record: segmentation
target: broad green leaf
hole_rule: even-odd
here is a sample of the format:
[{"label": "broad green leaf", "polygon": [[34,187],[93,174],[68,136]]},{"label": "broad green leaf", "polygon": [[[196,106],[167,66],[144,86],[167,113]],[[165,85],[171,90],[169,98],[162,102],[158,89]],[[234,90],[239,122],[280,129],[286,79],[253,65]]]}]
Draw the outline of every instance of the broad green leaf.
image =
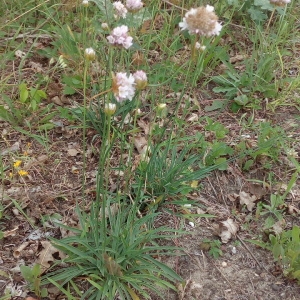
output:
[{"label": "broad green leaf", "polygon": [[224,108],[226,106],[227,102],[228,101],[220,100],[215,100],[213,101],[211,106],[205,106],[204,110],[207,112],[208,112]]},{"label": "broad green leaf", "polygon": [[22,275],[27,282],[32,283],[34,279],[33,271],[32,270],[30,267],[26,266],[22,265],[24,266],[20,266],[20,270]]},{"label": "broad green leaf", "polygon": [[48,292],[46,288],[42,288],[41,291],[41,297],[43,298],[48,296]]},{"label": "broad green leaf", "polygon": [[20,101],[21,103],[25,103],[28,98],[29,94],[28,89],[27,91],[27,87],[25,83],[21,83],[23,84],[20,84],[19,88],[20,94]]},{"label": "broad green leaf", "polygon": [[55,126],[53,123],[46,123],[44,124],[39,126],[38,129],[38,130],[43,131],[45,131],[53,129]]},{"label": "broad green leaf", "polygon": [[249,99],[247,95],[243,94],[244,95],[240,95],[234,98],[234,100],[237,104],[241,106],[245,106],[249,101]]}]

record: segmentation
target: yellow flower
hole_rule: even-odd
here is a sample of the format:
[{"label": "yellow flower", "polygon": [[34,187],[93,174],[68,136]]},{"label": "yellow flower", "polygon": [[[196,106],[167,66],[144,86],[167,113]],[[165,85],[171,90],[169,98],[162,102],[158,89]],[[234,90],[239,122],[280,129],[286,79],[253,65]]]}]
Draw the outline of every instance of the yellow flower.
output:
[{"label": "yellow flower", "polygon": [[19,170],[18,173],[20,176],[24,176],[28,175],[28,172],[23,170]]},{"label": "yellow flower", "polygon": [[17,168],[21,165],[22,161],[21,160],[17,160],[17,162],[16,160],[13,166],[15,167],[13,168]]}]

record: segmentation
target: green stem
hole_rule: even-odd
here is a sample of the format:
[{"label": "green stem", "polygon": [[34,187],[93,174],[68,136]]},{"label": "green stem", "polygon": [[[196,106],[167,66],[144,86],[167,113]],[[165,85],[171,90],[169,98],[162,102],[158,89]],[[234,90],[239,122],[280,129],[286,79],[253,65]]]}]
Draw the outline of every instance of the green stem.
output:
[{"label": "green stem", "polygon": [[87,59],[85,59],[84,69],[83,84],[83,95],[84,99],[83,108],[83,172],[82,185],[83,187],[82,192],[83,190],[83,195],[82,193],[84,204],[85,202],[85,181],[86,161],[86,154],[85,156],[86,150],[86,127],[87,103],[86,88],[87,90],[87,73],[89,65],[89,60]]}]

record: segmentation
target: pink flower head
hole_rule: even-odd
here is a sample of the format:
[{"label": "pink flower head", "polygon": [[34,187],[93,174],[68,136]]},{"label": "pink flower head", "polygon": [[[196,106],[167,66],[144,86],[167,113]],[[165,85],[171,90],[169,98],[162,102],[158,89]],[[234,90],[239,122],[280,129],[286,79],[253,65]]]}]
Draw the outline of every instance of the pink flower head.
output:
[{"label": "pink flower head", "polygon": [[134,12],[140,10],[143,6],[143,2],[140,0],[126,0],[126,7],[129,11]]},{"label": "pink flower head", "polygon": [[218,17],[214,11],[214,7],[206,4],[206,7],[202,6],[197,8],[193,8],[186,13],[183,21],[179,23],[179,27],[181,27],[181,30],[188,30],[190,34],[196,34],[208,37],[215,35],[219,35],[222,28],[222,25],[218,21]]},{"label": "pink flower head", "polygon": [[270,3],[276,6],[284,6],[292,1],[290,0],[270,0]]},{"label": "pink flower head", "polygon": [[122,18],[126,18],[127,12],[128,12],[126,8],[122,3],[121,1],[118,1],[113,3],[114,9],[116,10],[117,16],[121,17]]},{"label": "pink flower head", "polygon": [[128,28],[126,25],[122,25],[122,26],[117,27],[112,30],[111,35],[110,34],[107,38],[108,42],[116,46],[122,46],[126,49],[127,49],[132,46],[133,43],[132,42],[133,38],[127,34],[128,30]]},{"label": "pink flower head", "polygon": [[132,100],[134,96],[135,92],[135,80],[132,74],[131,75],[130,73],[128,77],[126,73],[120,72],[118,74],[117,72],[115,76],[113,73],[113,77],[112,90],[116,99],[118,102],[122,102],[128,99],[128,100]]},{"label": "pink flower head", "polygon": [[140,90],[144,89],[147,85],[147,76],[145,72],[141,70],[137,70],[139,71],[136,71],[133,75],[135,81],[136,87],[139,91]]}]

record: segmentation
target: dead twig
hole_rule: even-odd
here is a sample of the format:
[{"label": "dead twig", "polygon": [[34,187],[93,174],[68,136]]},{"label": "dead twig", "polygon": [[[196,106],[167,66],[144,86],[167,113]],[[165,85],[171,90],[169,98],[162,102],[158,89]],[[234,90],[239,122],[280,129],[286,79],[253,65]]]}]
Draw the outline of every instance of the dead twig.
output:
[{"label": "dead twig", "polygon": [[260,269],[263,269],[268,273],[272,275],[264,266],[260,264],[260,263],[252,252],[246,244],[238,234],[236,234],[236,236],[238,239],[242,244],[247,251],[248,251],[252,258],[253,258]]}]

